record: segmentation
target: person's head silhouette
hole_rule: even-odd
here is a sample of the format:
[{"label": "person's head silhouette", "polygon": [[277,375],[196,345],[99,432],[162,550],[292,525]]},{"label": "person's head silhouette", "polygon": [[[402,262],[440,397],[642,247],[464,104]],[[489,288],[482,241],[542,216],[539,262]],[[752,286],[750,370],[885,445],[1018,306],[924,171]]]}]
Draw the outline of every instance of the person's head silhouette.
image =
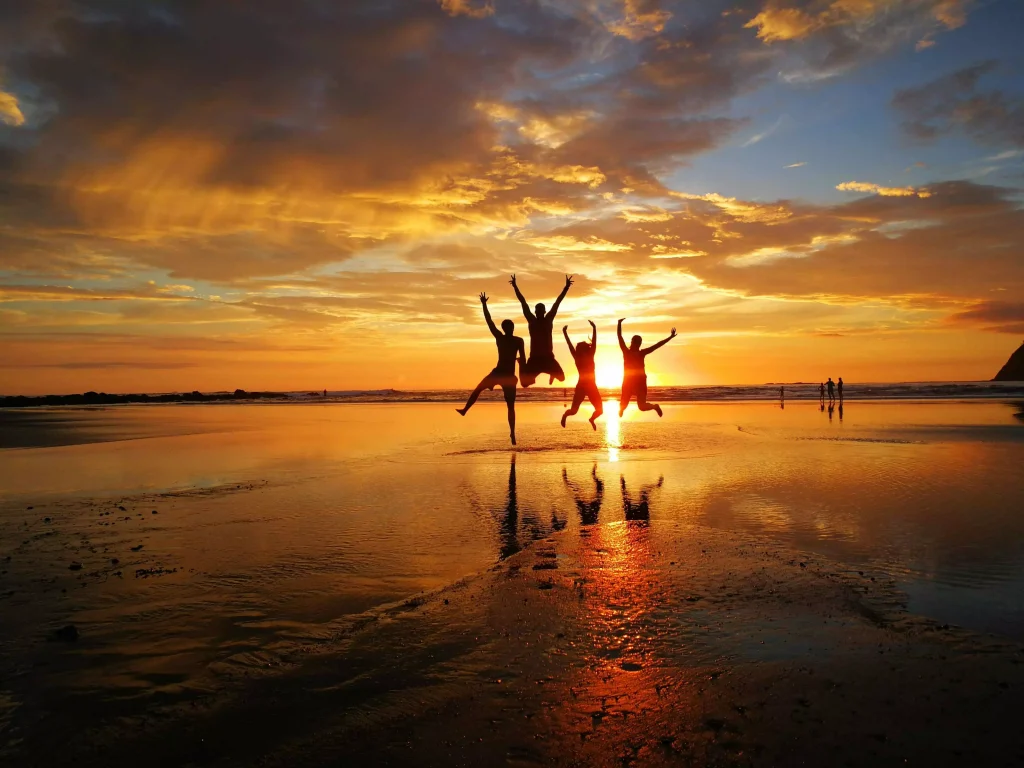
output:
[{"label": "person's head silhouette", "polygon": [[631,339],[630,349],[634,351],[639,350],[642,343],[642,337],[639,335],[633,335]]},{"label": "person's head silhouette", "polygon": [[535,306],[535,313],[537,318],[544,318],[546,310],[544,303],[537,303]]},{"label": "person's head silhouette", "polygon": [[510,319],[506,319],[501,322],[501,327],[505,334],[512,337],[514,330],[514,323]]}]

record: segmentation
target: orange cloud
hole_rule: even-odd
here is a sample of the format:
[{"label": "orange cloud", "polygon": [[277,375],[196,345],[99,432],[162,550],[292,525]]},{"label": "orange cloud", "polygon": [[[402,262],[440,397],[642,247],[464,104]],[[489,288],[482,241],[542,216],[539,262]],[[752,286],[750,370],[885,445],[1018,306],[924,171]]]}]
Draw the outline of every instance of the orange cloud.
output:
[{"label": "orange cloud", "polygon": [[865,182],[853,181],[837,184],[836,189],[842,191],[854,191],[859,192],[872,193],[888,197],[905,197],[916,196],[922,198],[926,198],[931,196],[931,192],[926,189],[918,189],[910,186],[904,187],[887,187]]}]

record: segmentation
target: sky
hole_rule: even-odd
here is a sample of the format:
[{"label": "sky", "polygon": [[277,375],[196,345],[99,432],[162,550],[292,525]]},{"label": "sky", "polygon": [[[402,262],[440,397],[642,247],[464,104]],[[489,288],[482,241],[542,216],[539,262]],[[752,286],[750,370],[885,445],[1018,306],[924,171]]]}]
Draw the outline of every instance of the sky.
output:
[{"label": "sky", "polygon": [[[598,383],[613,387],[622,374],[614,321],[652,343],[676,327],[680,335],[648,361],[652,384],[751,384],[844,377],[847,383],[990,379],[1024,337],[1024,5],[1016,0],[473,0],[36,0],[0,8],[0,394],[139,391],[469,388],[495,365],[496,351],[476,298],[485,290],[496,322],[510,317],[523,337],[528,331],[507,279],[514,273],[528,302],[551,304],[569,273],[576,279],[555,320],[579,340],[598,324]],[[573,382],[572,359],[558,337],[555,351]]]}]

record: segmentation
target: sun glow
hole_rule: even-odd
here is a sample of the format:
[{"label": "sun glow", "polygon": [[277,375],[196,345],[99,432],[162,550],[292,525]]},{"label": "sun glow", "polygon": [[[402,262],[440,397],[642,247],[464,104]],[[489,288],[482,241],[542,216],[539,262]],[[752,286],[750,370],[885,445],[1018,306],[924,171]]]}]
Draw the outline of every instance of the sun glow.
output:
[{"label": "sun glow", "polygon": [[620,419],[617,410],[617,403],[613,402],[608,402],[604,414],[604,420],[606,435],[606,442],[608,449],[610,462],[617,462],[619,458],[619,449],[621,445],[619,426],[620,426]]},{"label": "sun glow", "polygon": [[601,388],[617,388],[621,385],[623,373],[621,360],[617,362],[613,361],[604,361],[598,360],[595,369],[595,377],[597,385]]}]

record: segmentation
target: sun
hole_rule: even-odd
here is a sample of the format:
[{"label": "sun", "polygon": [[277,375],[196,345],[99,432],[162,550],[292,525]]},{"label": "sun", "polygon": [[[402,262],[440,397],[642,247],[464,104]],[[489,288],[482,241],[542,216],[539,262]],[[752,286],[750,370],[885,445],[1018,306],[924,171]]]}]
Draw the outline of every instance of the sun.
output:
[{"label": "sun", "polygon": [[617,388],[622,382],[622,363],[610,361],[599,361],[595,367],[595,377],[597,385],[602,388]]}]

